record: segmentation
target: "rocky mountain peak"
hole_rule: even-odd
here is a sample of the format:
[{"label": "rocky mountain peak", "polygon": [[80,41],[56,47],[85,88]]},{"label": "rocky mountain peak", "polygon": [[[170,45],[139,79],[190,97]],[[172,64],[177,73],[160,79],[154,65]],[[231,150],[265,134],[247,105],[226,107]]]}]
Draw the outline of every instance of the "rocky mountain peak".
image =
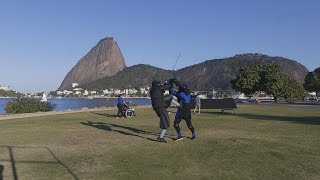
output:
[{"label": "rocky mountain peak", "polygon": [[113,37],[106,37],[98,42],[98,44],[89,51],[85,56],[81,58],[78,62],[69,72],[66,76],[58,89],[58,90],[62,90],[71,89],[72,83],[78,83],[80,87],[81,85],[89,83],[105,77],[109,77],[114,75],[126,67],[125,61],[120,49],[117,43]]}]

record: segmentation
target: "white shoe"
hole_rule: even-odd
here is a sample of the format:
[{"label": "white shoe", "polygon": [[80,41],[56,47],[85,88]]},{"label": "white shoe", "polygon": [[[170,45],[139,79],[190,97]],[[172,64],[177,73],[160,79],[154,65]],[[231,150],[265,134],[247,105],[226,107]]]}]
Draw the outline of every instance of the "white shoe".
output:
[{"label": "white shoe", "polygon": [[174,141],[178,141],[183,140],[183,137],[179,137],[174,140]]}]

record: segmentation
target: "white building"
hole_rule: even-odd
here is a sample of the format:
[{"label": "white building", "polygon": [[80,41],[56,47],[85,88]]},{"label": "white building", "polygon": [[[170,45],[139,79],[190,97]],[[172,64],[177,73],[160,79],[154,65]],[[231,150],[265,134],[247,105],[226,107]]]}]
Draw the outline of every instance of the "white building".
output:
[{"label": "white building", "polygon": [[149,94],[149,89],[151,88],[147,87],[141,87],[140,90],[141,94]]},{"label": "white building", "polygon": [[64,95],[68,95],[74,93],[72,91],[64,90],[63,93]]},{"label": "white building", "polygon": [[82,91],[84,89],[80,88],[74,88],[73,91]]},{"label": "white building", "polygon": [[312,96],[316,96],[316,92],[308,92],[308,94]]},{"label": "white building", "polygon": [[121,92],[121,90],[117,89],[116,89],[112,92],[116,95],[119,95]]},{"label": "white building", "polygon": [[77,83],[72,83],[72,88],[74,88],[80,85]]},{"label": "white building", "polygon": [[108,89],[104,89],[106,90],[103,90],[103,94],[109,94],[109,90]]},{"label": "white building", "polygon": [[98,93],[95,91],[90,91],[90,93],[91,95],[96,94]]},{"label": "white building", "polygon": [[0,90],[9,91],[11,89],[9,87],[1,86],[0,85]]}]

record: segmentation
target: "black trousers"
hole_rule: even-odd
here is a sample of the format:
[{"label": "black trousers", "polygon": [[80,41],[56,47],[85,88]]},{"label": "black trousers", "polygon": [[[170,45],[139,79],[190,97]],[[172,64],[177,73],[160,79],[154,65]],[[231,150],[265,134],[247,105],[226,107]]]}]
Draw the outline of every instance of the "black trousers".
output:
[{"label": "black trousers", "polygon": [[166,108],[164,107],[161,107],[154,109],[156,113],[160,120],[160,127],[161,129],[165,129],[169,128],[170,124],[170,119]]},{"label": "black trousers", "polygon": [[179,125],[183,118],[186,122],[187,126],[191,131],[193,133],[195,132],[194,128],[192,124],[190,108],[190,104],[184,104],[183,103],[182,108],[178,109],[178,111],[175,117],[174,125],[174,129],[175,128],[177,132],[180,132],[180,127]]},{"label": "black trousers", "polygon": [[118,111],[117,116],[123,116],[123,111],[124,105],[119,103],[117,105]]}]

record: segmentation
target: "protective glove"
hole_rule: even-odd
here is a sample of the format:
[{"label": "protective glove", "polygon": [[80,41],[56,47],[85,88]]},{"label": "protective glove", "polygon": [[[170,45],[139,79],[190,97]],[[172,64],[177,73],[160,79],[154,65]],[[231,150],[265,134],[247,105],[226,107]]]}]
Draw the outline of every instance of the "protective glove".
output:
[{"label": "protective glove", "polygon": [[171,95],[175,95],[175,93],[176,93],[174,89],[170,89],[169,92]]}]

